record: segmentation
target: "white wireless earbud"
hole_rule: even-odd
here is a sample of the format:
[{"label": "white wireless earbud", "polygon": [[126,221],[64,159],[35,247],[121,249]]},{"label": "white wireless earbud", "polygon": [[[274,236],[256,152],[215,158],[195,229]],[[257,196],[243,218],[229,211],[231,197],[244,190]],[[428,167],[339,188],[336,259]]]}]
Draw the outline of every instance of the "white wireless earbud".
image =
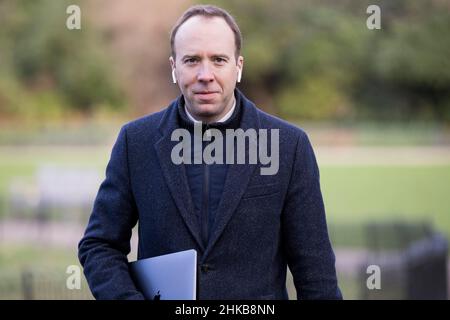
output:
[{"label": "white wireless earbud", "polygon": [[172,69],[172,80],[175,85],[177,82],[177,80],[175,75],[175,71],[176,70]]},{"label": "white wireless earbud", "polygon": [[238,72],[237,81],[239,84],[241,81],[242,75],[242,71],[241,68]]}]

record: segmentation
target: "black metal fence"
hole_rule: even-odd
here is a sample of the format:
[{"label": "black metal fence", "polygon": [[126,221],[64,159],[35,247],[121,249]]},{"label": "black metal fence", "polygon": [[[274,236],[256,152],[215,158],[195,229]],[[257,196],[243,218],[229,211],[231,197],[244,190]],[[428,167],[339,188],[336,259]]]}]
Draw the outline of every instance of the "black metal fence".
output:
[{"label": "black metal fence", "polygon": [[69,288],[66,283],[67,278],[59,272],[54,272],[50,270],[45,271],[26,270],[12,274],[0,274],[0,299],[5,300],[86,300],[93,299],[84,277],[79,288]]},{"label": "black metal fence", "polygon": [[[374,223],[367,225],[366,230],[369,251],[366,260],[361,267],[361,299],[448,299],[448,274],[448,243],[445,237],[434,231],[428,223],[410,223],[396,222],[394,223]],[[379,276],[379,287],[367,283]],[[371,269],[370,265],[376,267]],[[376,271],[380,272],[376,275]]]}]

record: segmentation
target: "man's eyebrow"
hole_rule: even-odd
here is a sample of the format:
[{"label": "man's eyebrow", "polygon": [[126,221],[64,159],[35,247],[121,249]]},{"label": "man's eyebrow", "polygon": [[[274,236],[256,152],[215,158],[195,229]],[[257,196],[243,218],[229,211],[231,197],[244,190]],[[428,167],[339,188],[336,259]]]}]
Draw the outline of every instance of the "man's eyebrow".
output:
[{"label": "man's eyebrow", "polygon": [[[210,56],[213,58],[222,58],[231,59],[229,58],[231,57],[226,54],[214,54]],[[193,54],[192,55],[188,54],[184,55],[181,59],[182,60],[184,60],[188,58],[198,58],[201,56]]]},{"label": "man's eyebrow", "polygon": [[229,60],[231,58],[226,54],[215,54],[211,56],[213,57],[211,58],[224,58]]},{"label": "man's eyebrow", "polygon": [[181,59],[181,60],[185,60],[187,58],[199,58],[199,56],[197,55],[184,55]]}]

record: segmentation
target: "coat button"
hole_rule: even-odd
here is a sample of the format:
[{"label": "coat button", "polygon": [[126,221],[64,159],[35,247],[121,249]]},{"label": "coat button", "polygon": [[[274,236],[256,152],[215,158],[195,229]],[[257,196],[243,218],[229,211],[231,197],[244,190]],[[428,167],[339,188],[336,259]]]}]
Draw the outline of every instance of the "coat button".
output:
[{"label": "coat button", "polygon": [[201,271],[205,273],[211,270],[211,269],[210,265],[206,264],[202,264],[201,267]]}]

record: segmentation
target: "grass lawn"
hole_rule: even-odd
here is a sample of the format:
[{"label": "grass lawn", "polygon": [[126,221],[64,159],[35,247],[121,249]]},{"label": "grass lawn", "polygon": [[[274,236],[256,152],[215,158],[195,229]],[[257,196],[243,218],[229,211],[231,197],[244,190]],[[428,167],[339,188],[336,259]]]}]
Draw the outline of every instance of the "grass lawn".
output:
[{"label": "grass lawn", "polygon": [[[450,165],[438,165],[403,166],[395,165],[372,166],[352,165],[327,165],[320,168],[322,190],[327,211],[328,220],[330,224],[360,224],[371,221],[380,221],[398,219],[409,221],[429,221],[450,238]],[[97,168],[102,177],[109,157],[110,147],[66,147],[62,148],[52,147],[24,148],[0,148],[0,215],[8,210],[6,205],[9,185],[13,179],[19,178],[27,181],[32,179],[36,170],[40,165],[51,164],[70,166]]]},{"label": "grass lawn", "polygon": [[[398,220],[411,222],[416,221],[430,222],[438,230],[444,233],[450,240],[450,164],[440,166],[327,166],[321,168],[321,182],[323,195],[327,211],[327,215],[330,225],[360,225],[367,222],[375,221]],[[342,234],[336,236],[339,238],[338,243],[352,243],[351,239],[346,239]]]}]

